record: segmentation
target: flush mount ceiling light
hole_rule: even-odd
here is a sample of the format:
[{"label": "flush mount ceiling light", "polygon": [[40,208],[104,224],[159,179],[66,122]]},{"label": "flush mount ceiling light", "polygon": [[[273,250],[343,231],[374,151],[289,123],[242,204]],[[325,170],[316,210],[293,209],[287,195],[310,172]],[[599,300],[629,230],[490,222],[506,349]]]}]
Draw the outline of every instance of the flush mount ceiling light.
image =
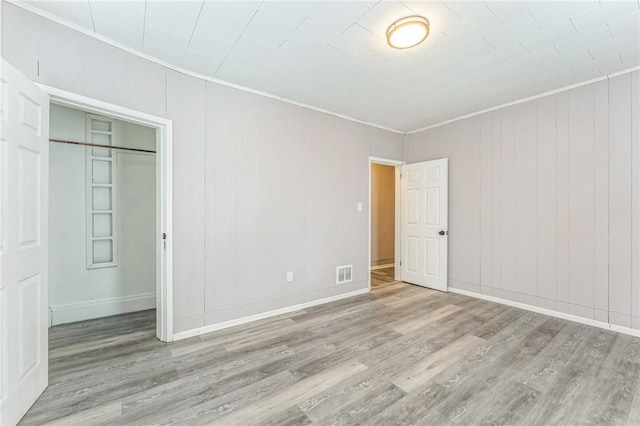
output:
[{"label": "flush mount ceiling light", "polygon": [[416,46],[425,40],[429,33],[429,23],[426,18],[418,16],[410,16],[398,20],[389,27],[386,34],[388,44],[392,47],[398,49],[406,49]]}]

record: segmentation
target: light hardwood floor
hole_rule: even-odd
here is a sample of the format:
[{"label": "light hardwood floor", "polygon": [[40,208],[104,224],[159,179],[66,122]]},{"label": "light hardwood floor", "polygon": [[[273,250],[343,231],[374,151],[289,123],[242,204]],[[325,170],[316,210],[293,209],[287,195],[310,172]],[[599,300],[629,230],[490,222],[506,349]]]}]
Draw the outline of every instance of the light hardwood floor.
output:
[{"label": "light hardwood floor", "polygon": [[371,271],[371,284],[372,288],[376,288],[382,286],[395,282],[394,273],[394,267],[385,268],[377,269]]},{"label": "light hardwood floor", "polygon": [[640,424],[640,339],[467,297],[438,292],[402,283],[380,283],[368,294],[169,344],[154,340],[154,311],[149,311],[55,327],[50,330],[50,386],[25,417],[21,424],[150,424],[299,425],[307,424],[438,425],[510,424],[533,425]]}]

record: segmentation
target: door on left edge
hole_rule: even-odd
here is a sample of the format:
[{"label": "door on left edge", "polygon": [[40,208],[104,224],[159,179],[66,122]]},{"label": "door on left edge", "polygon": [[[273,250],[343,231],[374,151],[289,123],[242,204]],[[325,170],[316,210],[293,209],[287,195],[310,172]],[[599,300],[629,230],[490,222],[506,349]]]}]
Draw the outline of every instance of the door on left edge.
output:
[{"label": "door on left edge", "polygon": [[0,232],[0,425],[13,425],[19,421],[48,385],[48,224],[49,96],[2,58],[0,73]]}]

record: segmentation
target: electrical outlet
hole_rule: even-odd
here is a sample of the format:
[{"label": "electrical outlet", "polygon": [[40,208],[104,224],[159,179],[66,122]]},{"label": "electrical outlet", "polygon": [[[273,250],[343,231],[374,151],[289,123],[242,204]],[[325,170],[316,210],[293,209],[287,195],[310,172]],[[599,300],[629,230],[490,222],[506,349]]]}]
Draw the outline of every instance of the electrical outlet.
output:
[{"label": "electrical outlet", "polygon": [[286,282],[293,282],[294,278],[293,277],[293,271],[288,271],[286,275]]}]

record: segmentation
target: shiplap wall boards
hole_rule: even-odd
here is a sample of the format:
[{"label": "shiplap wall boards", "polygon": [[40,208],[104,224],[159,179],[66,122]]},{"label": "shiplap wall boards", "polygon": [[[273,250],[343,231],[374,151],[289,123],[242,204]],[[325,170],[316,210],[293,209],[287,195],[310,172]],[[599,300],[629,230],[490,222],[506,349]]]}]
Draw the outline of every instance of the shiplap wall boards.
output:
[{"label": "shiplap wall boards", "polygon": [[638,131],[640,112],[640,71],[634,71],[608,79],[537,99],[474,116],[407,136],[406,159],[408,163],[448,157],[450,166],[449,249],[449,285],[454,288],[496,297],[625,327],[640,329],[639,241],[640,237],[640,135]]}]

